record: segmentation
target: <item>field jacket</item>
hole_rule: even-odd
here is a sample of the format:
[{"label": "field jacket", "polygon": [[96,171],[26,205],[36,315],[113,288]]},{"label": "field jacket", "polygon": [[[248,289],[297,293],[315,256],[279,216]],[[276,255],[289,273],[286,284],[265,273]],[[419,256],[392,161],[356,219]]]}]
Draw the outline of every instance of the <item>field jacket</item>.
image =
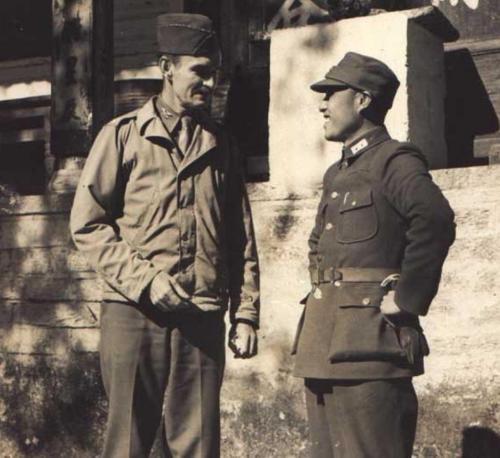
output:
[{"label": "field jacket", "polygon": [[239,160],[218,126],[207,119],[199,119],[183,161],[176,160],[176,144],[163,125],[152,99],[140,109],[115,119],[105,125],[97,137],[86,162],[75,197],[71,215],[71,232],[76,245],[107,285],[103,299],[139,302],[155,276],[160,274],[174,277],[190,296],[192,304],[201,311],[224,310],[230,301],[232,319],[243,319],[258,325],[259,313],[259,270],[250,208]]}]

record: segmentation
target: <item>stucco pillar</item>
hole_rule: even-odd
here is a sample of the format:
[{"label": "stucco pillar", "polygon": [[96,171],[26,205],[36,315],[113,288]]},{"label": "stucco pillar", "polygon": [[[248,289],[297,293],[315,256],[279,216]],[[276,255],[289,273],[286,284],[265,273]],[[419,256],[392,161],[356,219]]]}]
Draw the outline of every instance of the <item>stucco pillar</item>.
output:
[{"label": "stucco pillar", "polygon": [[415,142],[424,152],[433,168],[446,167],[447,156],[444,132],[444,107],[445,89],[443,40],[453,38],[454,30],[437,10],[431,7],[395,12],[344,20],[331,24],[322,24],[293,29],[278,30],[273,32],[271,38],[271,71],[269,122],[269,146],[270,178],[272,186],[286,195],[303,195],[317,188],[327,167],[339,157],[342,145],[325,141],[323,137],[323,120],[318,110],[322,96],[309,90],[310,84],[324,77],[329,68],[340,60],[346,52],[353,51],[372,56],[386,62],[398,76],[401,84],[393,106],[386,119],[386,124],[391,135],[396,139]]},{"label": "stucco pillar", "polygon": [[53,192],[70,192],[75,189],[80,173],[94,137],[105,122],[111,118],[113,113],[113,1],[85,0],[53,0],[53,39],[51,107],[51,147],[55,160],[55,172],[49,183],[49,190]]}]

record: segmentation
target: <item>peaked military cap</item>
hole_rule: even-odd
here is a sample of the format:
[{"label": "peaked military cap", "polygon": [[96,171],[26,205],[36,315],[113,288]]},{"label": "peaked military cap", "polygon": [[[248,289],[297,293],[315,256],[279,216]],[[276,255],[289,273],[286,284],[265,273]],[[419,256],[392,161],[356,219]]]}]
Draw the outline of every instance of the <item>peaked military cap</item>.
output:
[{"label": "peaked military cap", "polygon": [[380,102],[385,108],[390,108],[400,83],[393,71],[384,63],[378,59],[353,52],[348,52],[341,60],[338,64],[332,67],[324,77],[326,78],[310,86],[313,91],[325,93],[344,87],[350,87],[360,91],[368,93],[372,97]]},{"label": "peaked military cap", "polygon": [[210,54],[218,50],[218,43],[211,19],[203,15],[195,14],[164,14],[157,17],[157,32],[158,52],[176,55],[193,55],[193,56]]}]

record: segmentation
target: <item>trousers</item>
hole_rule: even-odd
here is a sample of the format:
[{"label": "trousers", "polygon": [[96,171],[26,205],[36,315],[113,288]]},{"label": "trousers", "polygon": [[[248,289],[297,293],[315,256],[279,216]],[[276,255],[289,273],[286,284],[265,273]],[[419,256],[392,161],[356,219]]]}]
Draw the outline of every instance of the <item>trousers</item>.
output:
[{"label": "trousers", "polygon": [[101,309],[100,365],[103,382],[109,403],[107,423],[102,458],[140,458],[148,456],[161,425],[162,451],[165,457],[200,458],[218,458],[220,454],[220,407],[219,402],[225,359],[225,333],[224,314],[220,312],[182,313],[162,313],[149,304],[130,304],[114,302],[103,302]]},{"label": "trousers", "polygon": [[411,458],[417,423],[418,403],[411,378],[363,381],[346,381],[318,379],[305,379],[306,402],[312,453],[312,458]]}]

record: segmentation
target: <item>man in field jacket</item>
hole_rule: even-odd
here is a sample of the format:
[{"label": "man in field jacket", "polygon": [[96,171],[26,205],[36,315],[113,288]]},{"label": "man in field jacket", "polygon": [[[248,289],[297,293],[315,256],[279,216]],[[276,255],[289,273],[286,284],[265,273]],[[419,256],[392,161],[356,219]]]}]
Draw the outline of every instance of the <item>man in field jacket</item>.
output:
[{"label": "man in field jacket", "polygon": [[357,458],[411,458],[417,418],[417,402],[411,377],[423,373],[423,358],[429,351],[417,317],[426,314],[438,288],[443,263],[454,238],[453,212],[439,189],[429,175],[425,158],[415,145],[392,140],[383,124],[386,113],[391,106],[399,83],[393,72],[380,60],[350,52],[321,81],[313,85],[311,89],[325,94],[320,110],[325,118],[325,136],[327,140],[344,142],[342,158],[326,171],[315,225],[309,240],[309,256],[312,291],[307,300],[296,343],[295,375],[305,379],[307,409],[314,457]]},{"label": "man in field jacket", "polygon": [[101,312],[101,370],[109,401],[109,414],[103,457],[140,457],[148,455],[161,420],[164,399],[163,449],[168,456],[218,457],[220,439],[219,396],[224,366],[224,315],[229,303],[232,326],[230,346],[237,357],[250,358],[256,353],[256,331],[259,321],[259,273],[251,214],[239,159],[221,129],[207,115],[220,53],[210,19],[200,15],[175,14],[158,17],[158,42],[160,49],[160,69],[164,78],[163,91],[140,109],[110,121],[100,132],[88,157],[76,194],[71,216],[71,228],[74,241],[106,284]]}]

